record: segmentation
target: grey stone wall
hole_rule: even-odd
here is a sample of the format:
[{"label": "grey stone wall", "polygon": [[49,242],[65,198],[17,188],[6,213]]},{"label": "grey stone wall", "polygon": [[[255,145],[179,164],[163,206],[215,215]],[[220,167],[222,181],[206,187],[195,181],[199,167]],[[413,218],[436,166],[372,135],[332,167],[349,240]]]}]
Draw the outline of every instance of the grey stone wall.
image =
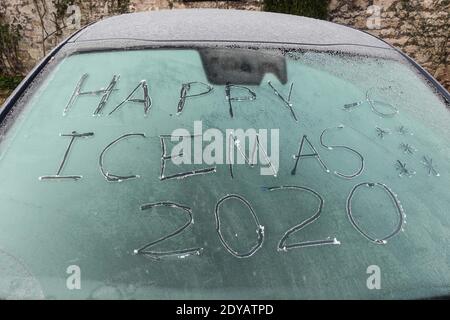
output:
[{"label": "grey stone wall", "polygon": [[412,57],[423,66],[450,91],[450,0],[381,0],[377,1],[359,0],[352,0],[342,1],[332,0],[329,7],[331,21],[355,27],[373,34],[399,48]]}]

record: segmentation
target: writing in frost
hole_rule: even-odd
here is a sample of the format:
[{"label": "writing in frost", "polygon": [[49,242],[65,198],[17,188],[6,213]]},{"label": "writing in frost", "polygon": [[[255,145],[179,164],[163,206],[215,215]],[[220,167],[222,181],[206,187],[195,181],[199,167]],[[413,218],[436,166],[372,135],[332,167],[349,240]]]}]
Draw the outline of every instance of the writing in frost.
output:
[{"label": "writing in frost", "polygon": [[[160,147],[160,181],[176,180],[216,173],[220,164],[224,164],[232,180],[240,176],[234,165],[241,164],[251,167],[260,165],[260,175],[270,175],[276,178],[279,173],[279,131],[271,128],[269,136],[267,129],[228,129],[224,132],[218,129],[210,128],[203,132],[201,121],[194,121],[194,134],[182,128],[170,134],[160,134],[156,137],[149,137],[144,133],[126,133],[119,136],[106,145],[99,153],[98,164],[100,172],[107,182],[116,183],[141,178],[141,174],[123,174],[111,172],[105,165],[104,159],[110,149],[127,139],[157,139]],[[388,240],[402,231],[405,220],[403,208],[397,196],[386,184],[379,182],[364,182],[355,185],[348,194],[345,210],[351,224],[363,237],[375,244],[386,244]],[[239,194],[226,194],[217,200],[216,205],[213,211],[218,238],[227,252],[237,258],[249,258],[263,247],[265,236],[265,228],[250,200]],[[294,176],[298,174],[302,161],[317,161],[325,173],[331,173],[339,178],[351,180],[363,174],[365,169],[365,156],[355,148],[344,144],[331,144],[326,141],[333,132],[343,130],[343,125],[332,127],[323,129],[317,144],[306,134],[299,137],[299,144],[294,152],[290,174]],[[385,192],[392,201],[394,211],[398,216],[398,224],[387,236],[379,238],[373,237],[358,224],[352,204],[361,187],[370,190],[378,188]],[[342,244],[335,236],[299,241],[293,241],[290,236],[300,232],[311,224],[319,221],[324,205],[324,198],[318,191],[306,186],[292,185],[262,186],[260,192],[268,192],[267,197],[273,197],[281,192],[294,192],[308,195],[316,199],[317,205],[308,218],[289,228],[281,235],[276,249],[282,252],[314,246],[337,245]],[[139,205],[142,211],[149,211],[159,207],[169,208],[185,215],[188,220],[174,231],[162,237],[145,243],[133,251],[137,255],[141,255],[157,260],[173,256],[183,258],[193,255],[201,255],[205,249],[201,247],[183,248],[172,250],[157,250],[155,246],[188,230],[194,222],[194,211],[190,206],[173,201],[161,201]],[[222,215],[227,214],[222,208],[224,203],[231,200],[238,201],[247,209],[255,224],[256,240],[246,251],[239,251],[230,245],[222,233]],[[88,74],[84,74],[80,78],[63,110],[64,117],[77,105],[77,101],[84,96],[90,95],[99,96],[99,101],[93,112],[94,117],[102,115],[106,109],[111,95],[116,91],[120,76],[115,74],[105,88],[90,90],[85,88]],[[143,79],[125,96],[121,102],[111,108],[107,115],[111,116],[123,109],[132,105],[141,107],[145,117],[150,113],[153,105],[149,83]],[[64,174],[63,170],[75,141],[95,137],[94,132],[79,132],[75,130],[70,133],[64,133],[60,136],[70,139],[55,174],[40,176],[39,180],[79,180],[83,178],[82,174]],[[242,103],[251,102],[257,99],[257,93],[249,87],[228,83],[224,87],[224,97],[227,104],[230,118],[235,118],[240,113],[235,111]],[[176,114],[181,115],[188,110],[191,99],[206,96],[215,90],[214,86],[198,81],[181,83]],[[285,110],[296,123],[301,121],[296,107],[292,102],[294,83],[290,84],[288,93],[284,94],[269,80],[263,87],[271,92],[278,98],[280,110]],[[358,164],[352,171],[344,172],[334,169],[335,163],[326,163],[321,156],[321,152],[330,152],[334,150],[344,151],[357,160]],[[389,111],[380,111],[379,106],[381,102],[372,98],[373,90],[369,89],[366,95],[367,100],[345,105],[344,110],[350,110],[366,103],[370,106],[372,112],[381,117],[394,117],[398,112],[396,106],[385,103],[381,106]],[[167,168],[170,163],[177,166],[203,163],[206,167],[172,173],[167,173]],[[431,159],[424,157],[424,163],[429,173],[438,176]],[[399,146],[407,154],[412,154],[416,151],[411,145],[404,143]],[[377,135],[382,139],[391,132],[387,129],[376,127]],[[170,151],[167,144],[168,140],[178,143]],[[407,174],[405,165],[398,161],[404,174]],[[191,143],[194,143],[194,159],[191,158]],[[195,151],[195,147],[201,145],[201,151]],[[204,149],[203,142],[210,142]],[[245,141],[250,141],[247,149]]]}]

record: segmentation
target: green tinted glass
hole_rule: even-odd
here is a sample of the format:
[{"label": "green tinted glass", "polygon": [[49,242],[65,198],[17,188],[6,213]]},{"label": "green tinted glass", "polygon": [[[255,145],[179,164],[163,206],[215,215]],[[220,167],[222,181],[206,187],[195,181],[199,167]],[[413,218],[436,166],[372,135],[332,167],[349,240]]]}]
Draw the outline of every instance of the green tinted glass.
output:
[{"label": "green tinted glass", "polygon": [[[259,85],[236,84],[218,85],[209,82],[197,50],[144,50],[80,54],[67,57],[52,71],[14,118],[0,145],[0,297],[43,298],[413,298],[449,294],[450,188],[450,113],[433,91],[406,64],[385,59],[309,52],[286,53],[287,82],[282,84],[276,76],[267,73]],[[230,165],[229,158],[245,160]],[[239,135],[237,129],[250,130]],[[251,141],[252,131],[259,134]]]}]

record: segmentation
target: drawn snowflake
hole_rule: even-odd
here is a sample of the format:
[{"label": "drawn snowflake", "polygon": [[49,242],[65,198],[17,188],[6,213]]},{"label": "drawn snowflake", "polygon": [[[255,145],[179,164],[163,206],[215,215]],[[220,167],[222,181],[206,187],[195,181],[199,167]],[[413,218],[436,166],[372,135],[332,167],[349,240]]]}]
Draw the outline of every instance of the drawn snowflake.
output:
[{"label": "drawn snowflake", "polygon": [[401,126],[397,128],[397,132],[402,135],[413,135],[413,133],[411,133],[409,129],[404,126]]},{"label": "drawn snowflake", "polygon": [[382,139],[384,139],[385,135],[391,134],[389,133],[391,132],[387,129],[383,129],[379,127],[376,127],[377,136],[381,138]]},{"label": "drawn snowflake", "polygon": [[431,158],[427,158],[425,155],[423,158],[422,164],[423,163],[425,167],[428,171],[428,175],[440,176],[439,172],[438,172],[433,164],[433,159]]},{"label": "drawn snowflake", "polygon": [[405,143],[401,143],[400,145],[400,149],[402,149],[404,153],[411,155],[414,154],[415,151],[417,151],[414,147],[409,144]]},{"label": "drawn snowflake", "polygon": [[407,168],[407,167],[406,163],[403,163],[399,160],[397,160],[396,165],[396,169],[399,173],[400,178],[401,177],[405,176],[410,177],[412,176],[417,173],[411,169]]}]

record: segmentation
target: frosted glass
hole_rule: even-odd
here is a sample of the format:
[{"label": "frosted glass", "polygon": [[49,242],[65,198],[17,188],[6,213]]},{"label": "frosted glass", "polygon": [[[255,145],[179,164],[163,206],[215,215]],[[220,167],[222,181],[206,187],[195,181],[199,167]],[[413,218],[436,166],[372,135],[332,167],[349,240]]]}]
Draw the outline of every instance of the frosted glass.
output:
[{"label": "frosted glass", "polygon": [[[34,93],[0,143],[0,296],[12,296],[9,281],[16,273],[3,271],[15,264],[25,265],[31,276],[22,271],[24,296],[54,298],[402,298],[438,296],[449,293],[450,189],[450,114],[435,94],[409,67],[398,62],[365,57],[355,57],[318,53],[288,53],[288,82],[283,85],[271,74],[258,86],[247,86],[257,94],[254,101],[233,101],[234,118],[230,118],[224,86],[215,85],[211,94],[187,99],[182,114],[176,115],[181,84],[192,81],[207,83],[199,54],[194,50],[144,50],[138,51],[92,53],[74,55],[64,59]],[[277,177],[260,175],[259,166],[235,165],[233,180],[227,164],[218,164],[214,173],[160,182],[161,152],[159,136],[183,127],[192,133],[195,120],[202,120],[203,129],[280,129],[280,168]],[[381,246],[369,241],[352,226],[346,213],[346,201],[353,187],[362,182],[384,183],[397,195],[406,215],[405,229]],[[214,211],[216,203],[227,194],[238,194],[249,202],[264,229],[264,243],[250,258],[240,259],[230,254],[221,243],[216,231]],[[373,237],[383,237],[395,229],[399,219],[393,201],[381,188],[364,186],[357,189],[352,199],[352,212],[360,227]],[[225,201],[220,209],[223,236],[230,246],[241,252],[248,250],[257,240],[256,227],[248,208],[236,199]],[[151,250],[169,250],[202,247],[201,255],[165,258],[155,261],[133,251],[181,227],[188,219],[180,210],[163,207],[141,211],[140,204],[170,201],[191,208],[194,222],[180,234],[156,246]],[[277,252],[277,244],[288,229],[314,215],[319,202],[311,193],[292,190],[268,191],[266,187],[303,186],[318,192],[325,202],[319,219],[289,237],[288,243],[335,238],[342,244],[306,247]],[[114,74],[121,77],[100,116],[92,116],[102,96],[80,96],[63,117],[63,111],[79,79],[85,73],[89,74],[83,90],[97,90],[107,87]],[[398,108],[398,114],[388,118],[378,116],[366,101],[348,112],[343,106],[364,100],[368,89],[390,86],[375,98]],[[146,137],[131,137],[116,144],[105,154],[104,165],[111,173],[126,175],[138,174],[141,178],[120,182],[107,182],[100,172],[99,157],[103,149],[116,138],[126,133],[145,133]],[[82,175],[81,180],[43,181],[38,177],[56,173],[71,138],[59,136],[74,131],[81,133],[94,132],[94,136],[75,139],[61,174]],[[147,81],[153,105],[145,117],[143,104],[130,102],[108,115],[142,80]],[[325,144],[349,146],[364,156],[364,172],[354,179],[342,179],[333,172],[352,173],[359,167],[358,156],[341,148],[326,149],[320,145],[320,134],[327,128],[335,128],[341,125],[345,128],[328,131],[324,137]],[[326,172],[315,158],[300,158],[296,175],[290,175],[303,134],[307,136],[330,171]],[[369,265],[379,265],[382,275],[381,290],[369,290],[366,285]],[[72,264],[81,268],[81,290],[66,289],[67,269]],[[293,82],[291,102],[299,121],[294,121],[288,109],[267,84],[268,80],[286,97]],[[166,174],[172,174],[211,166],[203,164],[177,166],[167,161]],[[399,175],[398,161],[405,165],[410,174]],[[424,156],[431,160],[436,173],[422,163]],[[382,139],[377,127],[386,131]],[[167,141],[169,150],[175,144]]]}]

